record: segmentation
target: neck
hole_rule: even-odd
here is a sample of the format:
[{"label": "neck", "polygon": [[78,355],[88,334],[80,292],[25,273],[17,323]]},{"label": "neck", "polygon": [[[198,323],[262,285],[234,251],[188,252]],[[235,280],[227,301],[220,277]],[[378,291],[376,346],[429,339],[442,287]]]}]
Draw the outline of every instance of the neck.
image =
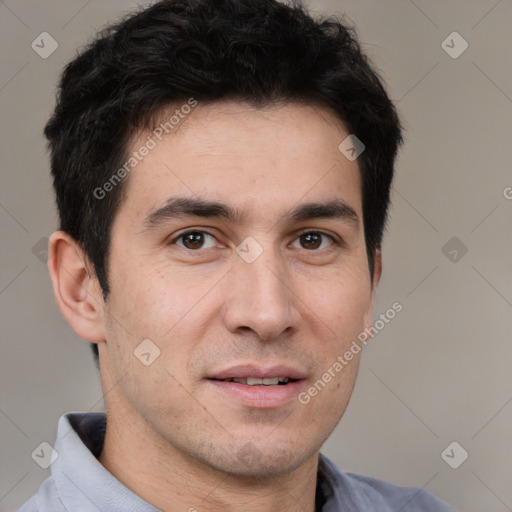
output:
[{"label": "neck", "polygon": [[[108,414],[108,418],[105,440],[99,462],[124,485],[147,502],[164,512],[186,511],[191,512],[237,512],[241,510],[245,512],[290,512],[300,510],[307,512],[314,512],[318,462],[318,452],[297,469],[288,474],[272,478],[258,478],[221,472],[200,462],[165,442],[148,442],[156,434],[148,432],[149,426],[143,421],[126,421],[126,416]],[[119,425],[116,419],[123,416],[123,424]]]},{"label": "neck", "polygon": [[105,348],[100,346],[102,388],[110,390],[105,396],[107,419],[105,439],[99,461],[118,481],[148,503],[164,512],[265,512],[315,512],[315,500],[318,464],[318,450],[309,455],[305,454],[301,462],[294,467],[282,472],[275,468],[273,473],[257,472],[247,475],[231,469],[229,464],[217,465],[217,457],[193,454],[185,445],[161,433],[146,417],[133,407],[119,386],[110,377],[109,359],[101,351]]}]

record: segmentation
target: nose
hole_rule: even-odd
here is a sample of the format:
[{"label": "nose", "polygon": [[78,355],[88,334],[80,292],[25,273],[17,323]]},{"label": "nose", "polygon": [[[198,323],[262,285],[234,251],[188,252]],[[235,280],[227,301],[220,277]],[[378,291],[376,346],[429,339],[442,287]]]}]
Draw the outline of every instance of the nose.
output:
[{"label": "nose", "polygon": [[250,263],[240,257],[236,258],[225,284],[224,322],[228,330],[234,333],[253,332],[263,340],[276,340],[297,330],[300,318],[300,314],[297,308],[298,299],[293,290],[293,284],[282,258],[274,251],[266,247],[258,258]]}]

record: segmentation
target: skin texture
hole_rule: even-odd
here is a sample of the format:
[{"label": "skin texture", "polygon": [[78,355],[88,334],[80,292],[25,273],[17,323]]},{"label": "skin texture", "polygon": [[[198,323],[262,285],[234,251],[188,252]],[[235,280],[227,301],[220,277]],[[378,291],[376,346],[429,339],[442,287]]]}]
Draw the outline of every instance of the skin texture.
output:
[{"label": "skin texture", "polygon": [[[108,420],[104,449],[99,460],[120,481],[150,503],[166,512],[195,509],[213,511],[314,511],[318,451],[344,414],[356,380],[360,353],[305,405],[296,396],[277,407],[250,407],[212,387],[206,376],[237,364],[254,364],[266,367],[278,362],[302,369],[306,375],[303,391],[317,381],[365,328],[372,326],[372,313],[382,262],[377,251],[374,281],[370,283],[362,220],[361,179],[357,161],[349,161],[337,148],[349,133],[327,108],[295,104],[257,109],[235,101],[197,106],[176,131],[163,138],[129,175],[125,197],[114,219],[109,257],[110,294],[104,304],[99,285],[78,244],[60,230],[51,237],[49,267],[59,308],[80,337],[99,344],[101,375]],[[199,197],[224,203],[246,214],[243,224],[216,218],[188,217],[171,219],[151,230],[144,230],[142,221],[149,212],[163,205],[169,196]],[[286,221],[285,214],[302,203],[341,199],[356,211],[359,223],[336,218],[315,218],[296,223]],[[235,250],[248,235],[255,239],[264,252],[249,264]],[[133,353],[144,339],[151,339],[161,354],[147,367]],[[203,247],[177,237],[189,228],[206,232]],[[310,246],[301,234],[320,230],[329,234]],[[142,133],[131,142],[132,151],[138,149],[149,134]]]}]

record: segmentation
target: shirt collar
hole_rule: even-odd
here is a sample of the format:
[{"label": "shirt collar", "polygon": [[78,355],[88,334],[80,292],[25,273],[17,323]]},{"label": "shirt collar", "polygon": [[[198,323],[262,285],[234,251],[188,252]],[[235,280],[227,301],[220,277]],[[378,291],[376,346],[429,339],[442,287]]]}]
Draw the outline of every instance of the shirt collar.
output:
[{"label": "shirt collar", "polygon": [[[58,456],[51,468],[52,473],[59,496],[65,508],[77,512],[159,512],[159,510],[134,493],[113,476],[97,459],[101,453],[105,435],[107,418],[105,412],[70,412],[60,418],[55,446]],[[316,512],[327,512],[338,509],[331,506],[339,504],[337,475],[339,471],[326,457],[320,454],[319,459],[316,498]]]},{"label": "shirt collar", "polygon": [[76,512],[158,512],[158,509],[149,504],[118,481],[96,458],[100,454],[105,432],[106,420],[106,413],[96,412],[82,413],[77,412],[66,414],[59,419],[57,438],[55,446],[58,456],[52,466],[52,473],[61,501],[66,509]]}]

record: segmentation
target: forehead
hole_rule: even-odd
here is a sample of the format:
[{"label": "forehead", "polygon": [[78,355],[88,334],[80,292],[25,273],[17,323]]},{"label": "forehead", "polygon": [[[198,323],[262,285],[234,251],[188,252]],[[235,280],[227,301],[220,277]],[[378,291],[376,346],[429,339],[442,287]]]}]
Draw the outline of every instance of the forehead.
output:
[{"label": "forehead", "polygon": [[[255,214],[260,218],[293,206],[300,202],[339,198],[350,204],[359,215],[361,209],[360,174],[357,161],[350,161],[337,148],[349,134],[342,122],[329,110],[320,106],[291,103],[284,106],[256,108],[237,102],[198,104],[184,116],[178,105],[162,111],[151,130],[140,134],[130,143],[127,158],[138,152],[140,160],[130,173],[121,207],[134,219],[141,219],[154,207],[162,204],[171,196],[198,196],[232,205],[249,216]],[[151,146],[141,159],[140,151],[144,146]]]}]

